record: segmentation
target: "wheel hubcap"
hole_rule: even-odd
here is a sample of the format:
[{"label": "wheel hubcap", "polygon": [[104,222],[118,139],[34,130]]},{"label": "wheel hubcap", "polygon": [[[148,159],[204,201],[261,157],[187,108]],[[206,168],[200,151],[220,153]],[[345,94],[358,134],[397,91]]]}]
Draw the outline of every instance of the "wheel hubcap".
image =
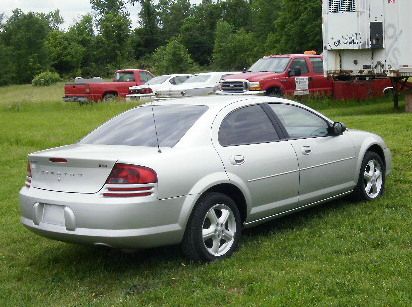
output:
[{"label": "wheel hubcap", "polygon": [[382,174],[382,170],[381,166],[378,161],[374,160],[370,160],[367,164],[364,171],[364,182],[365,192],[369,198],[376,198],[380,194],[382,187],[383,181]]},{"label": "wheel hubcap", "polygon": [[207,212],[202,225],[202,235],[204,246],[209,253],[215,256],[221,256],[228,252],[233,245],[236,232],[236,222],[235,217],[231,209],[224,204],[216,204]]}]

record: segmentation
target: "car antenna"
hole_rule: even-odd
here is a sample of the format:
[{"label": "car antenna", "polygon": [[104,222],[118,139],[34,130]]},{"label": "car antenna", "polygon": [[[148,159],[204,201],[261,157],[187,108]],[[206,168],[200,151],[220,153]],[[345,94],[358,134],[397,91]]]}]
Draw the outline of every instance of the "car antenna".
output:
[{"label": "car antenna", "polygon": [[158,151],[158,153],[162,153],[162,150],[161,152],[159,141],[157,128],[155,116],[153,104],[151,106],[153,119],[155,130],[156,140]]}]

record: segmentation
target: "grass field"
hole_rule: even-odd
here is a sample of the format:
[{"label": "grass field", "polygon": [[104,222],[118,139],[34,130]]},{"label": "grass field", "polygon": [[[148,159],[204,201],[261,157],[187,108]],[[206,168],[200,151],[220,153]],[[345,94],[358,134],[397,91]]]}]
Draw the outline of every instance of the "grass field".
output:
[{"label": "grass field", "polygon": [[61,103],[62,84],[44,89],[20,86],[0,88],[0,306],[84,306],[190,305],[297,306],[408,306],[412,305],[412,203],[412,114],[393,113],[391,101],[333,103],[316,101],[310,105],[336,120],[345,122],[349,127],[373,131],[384,137],[394,156],[394,173],[388,178],[386,195],[377,201],[368,203],[356,203],[340,200],[276,220],[245,232],[238,252],[231,258],[221,262],[204,265],[188,263],[181,255],[178,247],[167,247],[127,254],[115,250],[73,245],[48,240],[33,234],[22,227],[19,222],[18,191],[24,183],[27,153],[37,150],[75,142],[98,124],[134,105],[121,103],[82,106]]}]

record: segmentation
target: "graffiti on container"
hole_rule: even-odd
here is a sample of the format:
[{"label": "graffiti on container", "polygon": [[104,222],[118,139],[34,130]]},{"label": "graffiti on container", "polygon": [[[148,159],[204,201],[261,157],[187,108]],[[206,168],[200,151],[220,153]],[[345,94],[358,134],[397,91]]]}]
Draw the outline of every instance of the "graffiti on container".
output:
[{"label": "graffiti on container", "polygon": [[357,32],[349,34],[345,35],[340,36],[342,37],[335,38],[333,37],[329,39],[329,43],[328,45],[329,49],[332,49],[342,47],[358,46],[362,44],[362,37],[361,33]]},{"label": "graffiti on container", "polygon": [[[395,67],[399,67],[399,59],[401,55],[401,51],[400,51],[398,42],[403,33],[403,32],[402,28],[397,31],[397,26],[394,24],[387,24],[385,30],[386,40],[388,43],[385,53],[387,62],[392,63]],[[387,66],[390,71],[393,67],[390,65]]]}]

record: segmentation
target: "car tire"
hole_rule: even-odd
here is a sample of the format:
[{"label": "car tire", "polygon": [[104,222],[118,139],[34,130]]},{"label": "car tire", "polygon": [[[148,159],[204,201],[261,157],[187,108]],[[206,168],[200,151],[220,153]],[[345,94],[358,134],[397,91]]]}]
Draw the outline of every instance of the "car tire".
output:
[{"label": "car tire", "polygon": [[374,152],[368,151],[365,155],[362,162],[358,179],[357,185],[354,190],[352,195],[354,200],[361,201],[370,201],[376,199],[382,195],[384,191],[385,181],[385,166],[381,158],[378,154]]},{"label": "car tire", "polygon": [[234,201],[229,197],[224,194],[215,192],[208,193],[199,199],[194,208],[188,223],[182,244],[182,250],[184,255],[190,260],[204,262],[209,262],[226,258],[231,256],[238,246],[241,233],[241,219],[239,211]]}]

